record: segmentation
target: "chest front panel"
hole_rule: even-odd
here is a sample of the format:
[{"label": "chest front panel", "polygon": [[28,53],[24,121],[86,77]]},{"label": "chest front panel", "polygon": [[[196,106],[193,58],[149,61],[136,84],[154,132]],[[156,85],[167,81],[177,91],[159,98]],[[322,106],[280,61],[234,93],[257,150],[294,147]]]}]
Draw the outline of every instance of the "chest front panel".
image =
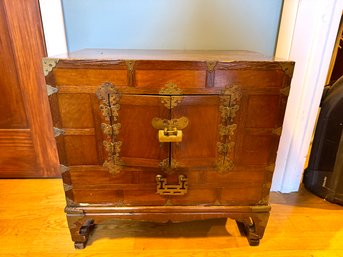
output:
[{"label": "chest front panel", "polygon": [[[182,62],[136,61],[134,70],[127,67],[127,62],[71,61],[60,60],[46,80],[59,90],[49,98],[55,127],[61,129],[64,133],[56,137],[61,163],[69,168],[62,174],[66,189],[66,195],[70,205],[89,204],[101,204],[122,206],[169,205],[248,205],[265,204],[268,196],[287,97],[282,90],[289,85],[290,77],[285,72],[282,66],[274,63],[217,63],[215,71],[209,71],[207,64],[202,62]],[[178,133],[182,133],[182,139],[176,142],[167,142]],[[181,175],[187,179],[187,190],[183,191],[184,184]],[[158,189],[159,182],[169,189],[164,191]],[[174,194],[163,194],[169,190]]]}]

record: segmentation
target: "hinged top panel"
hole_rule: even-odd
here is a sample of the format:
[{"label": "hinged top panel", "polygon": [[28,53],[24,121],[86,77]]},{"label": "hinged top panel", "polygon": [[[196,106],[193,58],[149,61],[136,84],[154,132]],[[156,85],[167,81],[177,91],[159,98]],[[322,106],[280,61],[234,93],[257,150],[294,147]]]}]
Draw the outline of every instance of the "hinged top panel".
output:
[{"label": "hinged top panel", "polygon": [[224,50],[220,51],[214,50],[153,50],[124,49],[85,49],[73,52],[56,56],[54,57],[61,59],[89,59],[112,60],[152,60],[187,61],[213,61],[213,60],[222,62],[239,61],[287,61],[282,59],[265,56],[259,53],[250,51],[230,51]]}]

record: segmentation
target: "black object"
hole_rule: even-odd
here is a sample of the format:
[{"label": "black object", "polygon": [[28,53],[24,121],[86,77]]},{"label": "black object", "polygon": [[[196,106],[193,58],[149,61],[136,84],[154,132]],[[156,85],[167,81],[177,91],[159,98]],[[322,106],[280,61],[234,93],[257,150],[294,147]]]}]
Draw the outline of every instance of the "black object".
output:
[{"label": "black object", "polygon": [[342,131],[343,123],[343,75],[330,87],[326,87],[324,90],[321,105],[321,109],[316,129],[310,156],[309,165],[305,171],[303,181],[306,188],[317,195],[331,202],[334,202],[343,205],[343,135]]}]

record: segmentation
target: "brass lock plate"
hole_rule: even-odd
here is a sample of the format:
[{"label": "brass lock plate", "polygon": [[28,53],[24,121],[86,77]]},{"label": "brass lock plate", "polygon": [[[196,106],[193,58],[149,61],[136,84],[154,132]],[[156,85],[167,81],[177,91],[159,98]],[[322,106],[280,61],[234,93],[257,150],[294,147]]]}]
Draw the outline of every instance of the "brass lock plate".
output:
[{"label": "brass lock plate", "polygon": [[158,136],[159,142],[163,143],[166,142],[181,142],[182,140],[182,131],[180,130],[171,131],[163,130],[159,130],[158,132]]},{"label": "brass lock plate", "polygon": [[152,119],[152,125],[154,128],[159,130],[158,132],[158,136],[159,142],[163,143],[164,142],[181,142],[182,140],[182,134],[183,136],[182,129],[183,129],[188,126],[189,121],[187,117],[182,117],[178,119],[174,119],[170,120],[166,119],[161,119],[156,117]]}]

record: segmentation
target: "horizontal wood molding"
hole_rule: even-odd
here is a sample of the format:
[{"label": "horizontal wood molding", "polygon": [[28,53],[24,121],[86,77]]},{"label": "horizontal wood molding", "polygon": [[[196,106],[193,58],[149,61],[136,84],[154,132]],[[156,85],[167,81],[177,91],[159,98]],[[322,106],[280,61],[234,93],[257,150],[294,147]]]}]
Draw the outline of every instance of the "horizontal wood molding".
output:
[{"label": "horizontal wood molding", "polygon": [[0,132],[0,148],[7,147],[33,147],[33,144],[30,129],[1,129]]}]

